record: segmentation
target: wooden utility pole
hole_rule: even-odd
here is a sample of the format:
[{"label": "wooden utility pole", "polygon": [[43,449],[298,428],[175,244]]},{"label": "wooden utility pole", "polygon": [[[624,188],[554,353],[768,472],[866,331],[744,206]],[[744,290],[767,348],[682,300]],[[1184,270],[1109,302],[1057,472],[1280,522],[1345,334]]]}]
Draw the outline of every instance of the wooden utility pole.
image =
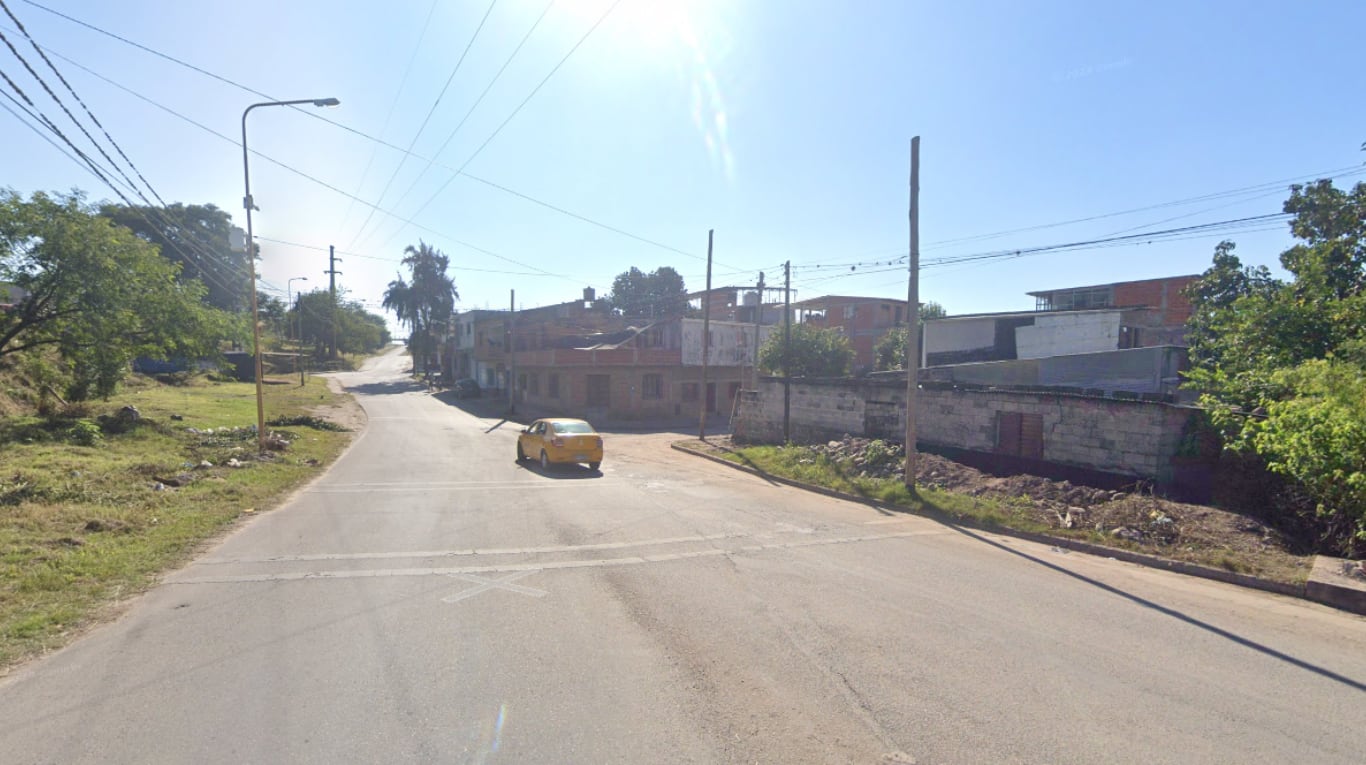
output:
[{"label": "wooden utility pole", "polygon": [[791,320],[790,303],[790,284],[791,280],[790,261],[784,263],[785,280],[784,293],[784,328],[783,367],[784,394],[783,403],[783,422],[784,444],[790,443],[790,341]]},{"label": "wooden utility pole", "polygon": [[920,332],[918,286],[919,254],[919,152],[920,136],[915,136],[911,142],[911,161],[909,217],[910,235],[908,294],[908,325],[905,368],[907,376],[905,429],[905,454],[904,485],[914,493],[917,469],[916,426],[918,375],[920,356]]},{"label": "wooden utility pole", "polygon": [[508,386],[508,414],[515,413],[516,366],[515,361],[515,321],[516,317],[515,300],[515,288],[510,293],[509,331],[506,341],[506,349],[509,361]]},{"label": "wooden utility pole", "polygon": [[706,290],[703,301],[704,313],[704,322],[702,340],[702,361],[701,380],[699,392],[700,405],[699,428],[699,439],[705,439],[707,407],[707,385],[709,354],[709,332],[710,310],[712,279],[712,261],[714,229],[708,232],[708,249],[706,279]]}]

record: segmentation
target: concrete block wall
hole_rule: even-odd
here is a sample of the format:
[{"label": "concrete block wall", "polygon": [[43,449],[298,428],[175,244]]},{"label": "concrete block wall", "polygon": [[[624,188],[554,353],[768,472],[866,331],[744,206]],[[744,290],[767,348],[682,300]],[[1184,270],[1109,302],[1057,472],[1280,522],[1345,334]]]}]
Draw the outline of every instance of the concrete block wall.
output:
[{"label": "concrete block wall", "polygon": [[1031,326],[1023,326],[1016,329],[1017,358],[1032,359],[1070,354],[1096,352],[1117,349],[1122,316],[1120,312],[1084,312],[1041,315]]},{"label": "concrete block wall", "polygon": [[[990,453],[996,449],[998,412],[1039,414],[1043,423],[1043,458],[1048,462],[1155,480],[1162,485],[1171,479],[1170,458],[1176,453],[1185,424],[1193,409],[1157,402],[1080,396],[1061,393],[967,388],[923,383],[918,395],[917,437],[921,443]],[[850,434],[888,437],[892,433],[904,433],[904,382],[855,380],[805,381],[792,382],[790,431],[794,443],[815,443]],[[733,431],[737,440],[761,443],[782,442],[782,380],[762,379],[758,390],[743,392]],[[889,414],[899,413],[894,428]]]}]

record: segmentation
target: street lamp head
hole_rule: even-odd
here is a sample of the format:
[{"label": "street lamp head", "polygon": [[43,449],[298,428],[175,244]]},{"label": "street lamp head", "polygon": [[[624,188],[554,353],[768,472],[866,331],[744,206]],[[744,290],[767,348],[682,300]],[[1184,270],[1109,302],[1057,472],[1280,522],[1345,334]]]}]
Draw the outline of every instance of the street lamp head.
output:
[{"label": "street lamp head", "polygon": [[340,100],[334,97],[332,98],[318,99],[313,101],[313,105],[319,107],[335,107],[340,105]]}]

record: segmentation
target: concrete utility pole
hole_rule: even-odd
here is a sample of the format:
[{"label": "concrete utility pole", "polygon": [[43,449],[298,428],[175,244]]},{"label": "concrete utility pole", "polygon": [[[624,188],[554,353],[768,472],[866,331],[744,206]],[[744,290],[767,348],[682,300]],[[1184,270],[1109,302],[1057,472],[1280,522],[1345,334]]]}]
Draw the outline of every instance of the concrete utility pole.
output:
[{"label": "concrete utility pole", "polygon": [[790,261],[784,263],[785,280],[784,295],[784,338],[783,361],[784,394],[783,413],[783,423],[784,443],[790,443],[790,341],[791,327],[790,294],[791,290],[790,285],[791,280]]},{"label": "concrete utility pole", "polygon": [[508,388],[508,414],[515,413],[516,368],[515,363],[515,323],[516,316],[515,301],[515,289],[510,291],[510,303],[509,330],[506,345],[509,361]]},{"label": "concrete utility pole", "polygon": [[712,262],[714,229],[708,231],[708,249],[706,279],[706,291],[704,295],[704,323],[702,341],[702,363],[701,382],[699,392],[700,406],[699,429],[699,439],[705,439],[707,407],[707,379],[709,355],[709,329],[712,275]]},{"label": "concrete utility pole", "polygon": [[905,365],[907,376],[905,430],[904,440],[905,451],[904,485],[914,493],[917,470],[916,425],[918,374],[920,355],[918,281],[919,259],[919,152],[920,136],[915,136],[911,142],[911,162],[909,219],[910,235],[908,294],[908,327]]},{"label": "concrete utility pole", "polygon": [[755,339],[753,345],[753,389],[757,390],[759,376],[758,372],[760,337],[760,330],[763,308],[764,282],[764,273],[760,272],[756,291],[757,299],[755,318]]},{"label": "concrete utility pole", "polygon": [[334,245],[329,245],[329,268],[326,272],[329,276],[329,287],[331,298],[330,312],[331,316],[331,341],[329,351],[330,358],[334,359],[338,356],[337,333],[337,314],[336,276],[342,273],[335,269],[336,263],[341,260],[335,256],[335,249]]}]

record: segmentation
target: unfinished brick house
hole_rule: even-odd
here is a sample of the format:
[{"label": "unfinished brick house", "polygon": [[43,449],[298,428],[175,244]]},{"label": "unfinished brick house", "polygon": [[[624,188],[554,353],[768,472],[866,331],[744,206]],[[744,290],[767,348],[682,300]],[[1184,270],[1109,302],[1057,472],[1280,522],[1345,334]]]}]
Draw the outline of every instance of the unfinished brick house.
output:
[{"label": "unfinished brick house", "polygon": [[1185,325],[1192,309],[1182,290],[1198,276],[1182,276],[1026,293],[1036,298],[1036,311],[957,315],[926,321],[923,338],[921,379],[982,385],[1061,386],[1104,392],[1125,392],[1173,397],[1179,393],[1182,371],[1186,368]]},{"label": "unfinished brick house", "polygon": [[874,350],[877,342],[893,327],[904,324],[907,320],[906,301],[882,298],[847,296],[826,296],[793,303],[791,307],[795,313],[794,320],[815,326],[840,330],[849,341],[855,353],[852,373],[857,374],[873,370],[876,358]]}]

